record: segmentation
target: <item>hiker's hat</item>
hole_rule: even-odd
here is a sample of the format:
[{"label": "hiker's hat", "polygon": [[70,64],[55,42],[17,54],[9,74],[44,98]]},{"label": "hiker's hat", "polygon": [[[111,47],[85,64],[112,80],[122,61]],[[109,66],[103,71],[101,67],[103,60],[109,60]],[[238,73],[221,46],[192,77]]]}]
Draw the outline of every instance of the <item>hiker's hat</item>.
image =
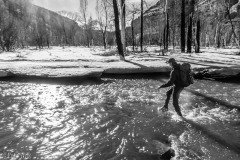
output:
[{"label": "hiker's hat", "polygon": [[170,58],[167,62],[166,60],[166,63],[176,63],[176,60],[174,58]]}]

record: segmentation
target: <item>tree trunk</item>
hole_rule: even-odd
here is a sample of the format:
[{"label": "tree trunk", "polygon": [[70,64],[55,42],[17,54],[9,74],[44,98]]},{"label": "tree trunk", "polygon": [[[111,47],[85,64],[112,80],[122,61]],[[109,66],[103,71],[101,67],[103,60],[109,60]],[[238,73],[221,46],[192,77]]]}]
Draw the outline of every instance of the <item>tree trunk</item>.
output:
[{"label": "tree trunk", "polygon": [[133,52],[135,49],[135,44],[134,31],[134,25],[133,20],[134,22],[134,17],[133,15],[132,26],[132,42]]},{"label": "tree trunk", "polygon": [[2,40],[2,36],[0,34],[0,44],[3,52],[4,50],[5,52],[5,48]]},{"label": "tree trunk", "polygon": [[184,52],[185,52],[185,0],[182,0],[181,13],[181,51]]},{"label": "tree trunk", "polygon": [[225,35],[224,38],[222,40],[222,45],[224,49],[226,45]]},{"label": "tree trunk", "polygon": [[188,32],[187,43],[187,53],[191,53],[192,49],[191,51],[192,45],[191,46],[192,42],[192,12],[189,16]]},{"label": "tree trunk", "polygon": [[215,43],[217,48],[220,48],[221,41],[220,40],[220,23],[218,22],[217,24],[215,36]]},{"label": "tree trunk", "polygon": [[104,49],[108,48],[107,47],[106,44],[106,32],[104,31],[102,32],[103,36],[103,41]]},{"label": "tree trunk", "polygon": [[176,29],[174,25],[173,28],[172,39],[173,51],[175,48],[175,35]]},{"label": "tree trunk", "polygon": [[196,53],[200,53],[200,19],[198,19],[197,22],[196,34],[196,38],[195,51]]},{"label": "tree trunk", "polygon": [[10,42],[8,38],[5,42],[5,47],[7,52],[11,51],[10,50]]},{"label": "tree trunk", "polygon": [[230,14],[230,8],[228,8],[227,13],[228,11],[228,15],[231,25],[234,36],[235,43],[239,46],[237,47],[240,48],[240,46],[238,38],[235,32],[234,28]]},{"label": "tree trunk", "polygon": [[90,42],[87,30],[85,32],[87,40],[87,45],[89,49],[90,47]]},{"label": "tree trunk", "polygon": [[166,24],[165,37],[165,50],[168,50],[169,36],[169,16],[167,12],[166,14]]},{"label": "tree trunk", "polygon": [[25,41],[21,40],[22,49],[26,48],[25,47],[24,42]]},{"label": "tree trunk", "polygon": [[166,25],[164,26],[163,37],[163,48],[165,51],[166,47]]},{"label": "tree trunk", "polygon": [[47,40],[46,40],[48,48],[50,48],[50,43],[48,37]]},{"label": "tree trunk", "polygon": [[[174,11],[175,7],[174,6],[172,17],[172,22],[173,26],[172,33],[172,40],[173,50],[175,50],[175,39],[176,27],[175,16],[176,12]],[[174,4],[175,4],[175,3],[174,2]]]},{"label": "tree trunk", "polygon": [[106,39],[107,35],[106,37],[107,31],[107,27],[105,26],[103,31],[102,29],[103,41],[104,49],[108,48],[107,47],[107,39],[106,41],[107,37]]},{"label": "tree trunk", "polygon": [[125,18],[126,14],[125,0],[121,0],[121,13],[120,11],[121,15],[121,32],[123,48],[123,53],[126,54],[126,28],[125,30],[126,26],[126,22]]},{"label": "tree trunk", "polygon": [[165,0],[165,30],[164,39],[165,43],[164,48],[166,50],[168,50],[168,46],[169,34],[169,22],[168,7],[168,0]]},{"label": "tree trunk", "polygon": [[141,52],[143,52],[143,0],[141,0],[141,37],[140,42]]},{"label": "tree trunk", "polygon": [[123,46],[121,40],[121,34],[119,26],[119,15],[117,3],[117,0],[113,0],[114,18],[115,17],[114,21],[115,23],[115,30],[116,38],[117,46],[120,58],[120,60],[125,60],[123,50]]}]

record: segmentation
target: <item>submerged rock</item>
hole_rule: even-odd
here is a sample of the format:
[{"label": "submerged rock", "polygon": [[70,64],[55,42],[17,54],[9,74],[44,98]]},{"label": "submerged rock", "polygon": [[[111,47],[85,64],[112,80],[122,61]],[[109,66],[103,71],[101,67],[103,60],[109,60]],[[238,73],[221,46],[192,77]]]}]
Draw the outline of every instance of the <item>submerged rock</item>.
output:
[{"label": "submerged rock", "polygon": [[0,77],[7,77],[11,75],[11,72],[6,71],[2,70],[0,70]]}]

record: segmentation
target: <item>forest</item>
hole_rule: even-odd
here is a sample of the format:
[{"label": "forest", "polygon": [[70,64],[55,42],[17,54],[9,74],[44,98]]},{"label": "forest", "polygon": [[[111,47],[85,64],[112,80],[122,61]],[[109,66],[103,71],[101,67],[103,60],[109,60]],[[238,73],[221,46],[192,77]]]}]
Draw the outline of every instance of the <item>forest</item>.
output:
[{"label": "forest", "polygon": [[[119,53],[123,58],[126,51],[126,47],[131,45],[133,50],[139,46],[142,52],[145,45],[158,45],[163,50],[167,50],[171,47],[174,48],[180,47],[182,52],[200,52],[201,46],[206,47],[239,47],[239,0],[160,0],[153,4],[143,0],[139,0],[139,3],[129,3],[124,0],[98,0],[95,9],[98,15],[97,19],[93,19],[89,13],[87,0],[80,0],[79,12],[74,18],[70,18],[55,12],[34,5],[28,0],[0,0],[0,50],[5,51],[11,51],[17,48],[22,48],[30,46],[36,46],[39,48],[54,46],[102,46],[106,47],[117,45]],[[76,23],[78,18],[81,23]]]}]

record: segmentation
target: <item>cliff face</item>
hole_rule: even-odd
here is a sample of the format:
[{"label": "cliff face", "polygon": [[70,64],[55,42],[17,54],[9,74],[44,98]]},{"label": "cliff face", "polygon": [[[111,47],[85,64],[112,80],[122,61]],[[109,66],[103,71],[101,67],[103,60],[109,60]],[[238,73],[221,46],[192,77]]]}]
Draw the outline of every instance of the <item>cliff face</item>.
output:
[{"label": "cliff face", "polygon": [[38,20],[38,16],[42,16],[45,17],[46,21],[47,24],[54,25],[58,27],[62,27],[63,23],[66,29],[71,29],[73,26],[77,28],[78,29],[80,29],[75,21],[68,18],[60,15],[55,12],[49,10],[33,5],[32,4],[31,8],[28,13],[32,15],[32,21],[36,21]]},{"label": "cliff face", "polygon": [[84,25],[83,22],[83,20],[81,18],[80,13],[74,12],[64,11],[61,11],[57,12],[57,13],[62,16],[70,19],[74,21],[80,26]]},{"label": "cliff face", "polygon": [[[186,10],[185,8],[186,22],[185,22],[187,27],[188,21],[189,13],[193,13],[193,24],[195,29],[196,20],[198,16],[201,21],[201,44],[205,46],[214,45],[218,42],[223,46],[232,44],[232,40],[233,34],[232,29],[230,25],[229,17],[227,13],[227,8],[229,0],[199,0],[198,3],[194,3],[193,0],[185,0]],[[163,32],[165,17],[165,6],[164,1],[160,1],[148,9],[144,14],[144,28],[145,44],[159,44],[159,38]],[[180,34],[181,12],[181,0],[168,0],[168,9],[170,29],[170,36],[169,41],[174,41],[178,46],[180,43]],[[236,33],[240,32],[237,23],[239,22],[240,12],[240,0],[230,0],[230,5],[229,3],[231,18],[235,26],[234,28]],[[134,20],[134,29],[136,36],[137,41],[140,37],[140,18]]]}]

